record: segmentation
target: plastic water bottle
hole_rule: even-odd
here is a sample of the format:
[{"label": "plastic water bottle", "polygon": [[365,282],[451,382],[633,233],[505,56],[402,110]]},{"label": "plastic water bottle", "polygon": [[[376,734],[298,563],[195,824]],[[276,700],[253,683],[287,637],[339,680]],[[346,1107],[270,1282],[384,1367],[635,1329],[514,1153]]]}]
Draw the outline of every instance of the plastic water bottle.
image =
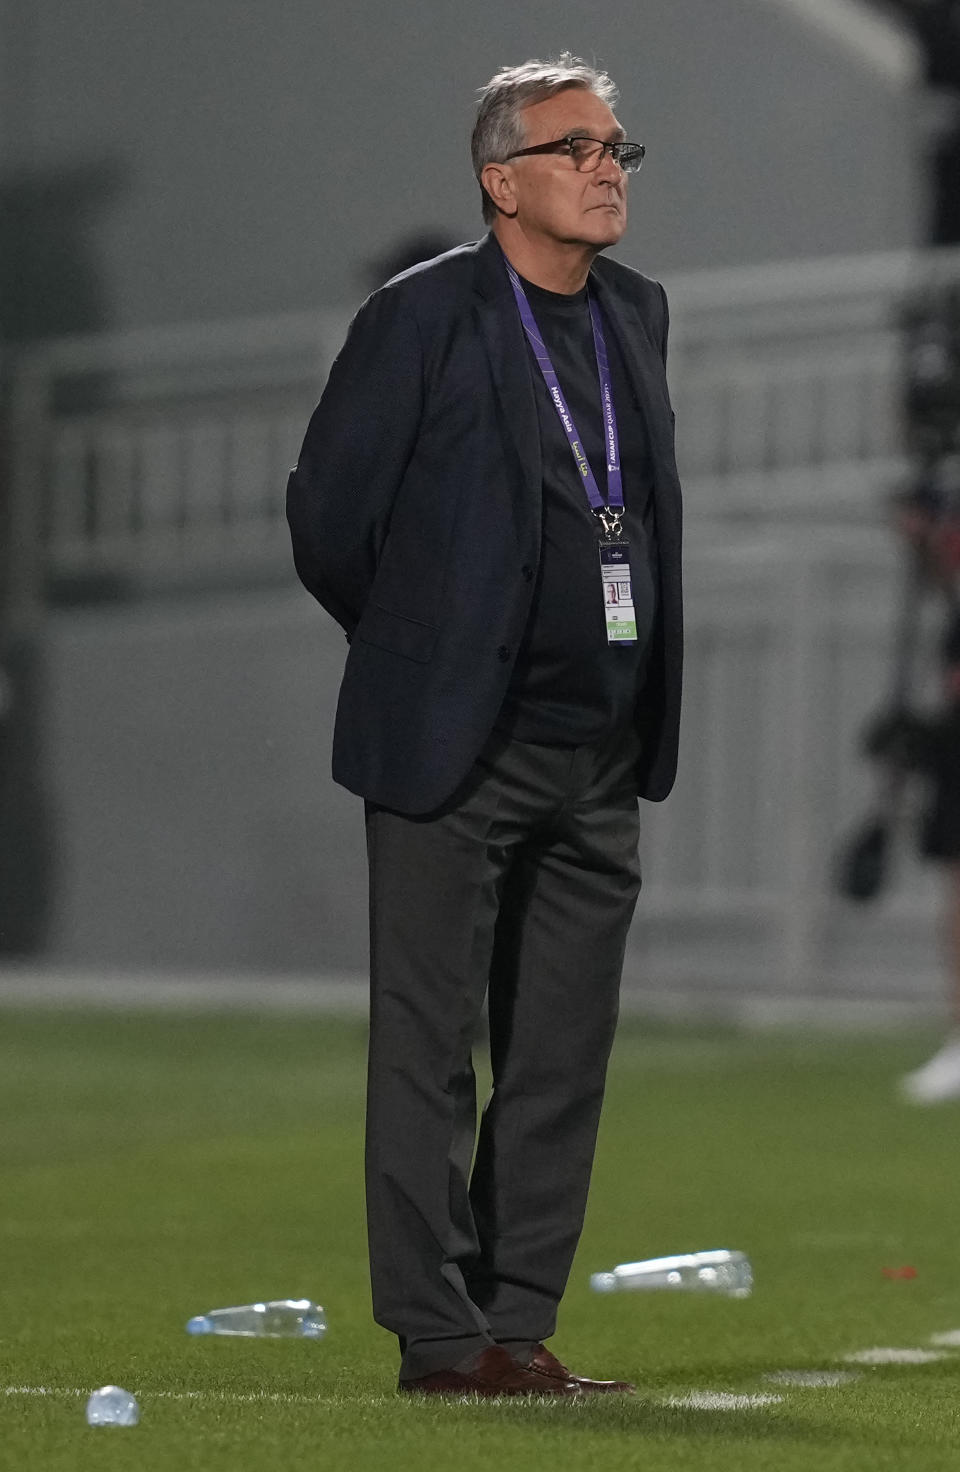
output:
[{"label": "plastic water bottle", "polygon": [[743,1252],[722,1249],[652,1259],[618,1265],[611,1271],[592,1274],[590,1282],[594,1291],[605,1293],[644,1290],[680,1290],[718,1293],[737,1298],[748,1297],[752,1291],[753,1279],[751,1264]]},{"label": "plastic water bottle", "polygon": [[326,1318],[322,1307],[307,1299],[288,1299],[254,1303],[250,1305],[214,1309],[190,1319],[186,1326],[188,1333],[195,1335],[205,1334],[248,1337],[294,1337],[320,1339],[326,1332]]},{"label": "plastic water bottle", "polygon": [[86,1405],[86,1421],[91,1426],[113,1425],[126,1427],[138,1425],[139,1419],[139,1406],[134,1396],[120,1387],[109,1385],[102,1387],[91,1394]]}]

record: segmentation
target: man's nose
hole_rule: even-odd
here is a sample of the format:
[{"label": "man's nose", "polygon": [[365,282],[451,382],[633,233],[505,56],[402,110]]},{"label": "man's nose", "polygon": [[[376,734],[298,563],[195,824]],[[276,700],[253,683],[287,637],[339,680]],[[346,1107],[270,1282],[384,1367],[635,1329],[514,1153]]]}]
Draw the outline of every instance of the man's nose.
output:
[{"label": "man's nose", "polygon": [[602,155],[601,160],[595,172],[595,178],[598,183],[619,185],[624,177],[624,173],[610,151],[605,149]]}]

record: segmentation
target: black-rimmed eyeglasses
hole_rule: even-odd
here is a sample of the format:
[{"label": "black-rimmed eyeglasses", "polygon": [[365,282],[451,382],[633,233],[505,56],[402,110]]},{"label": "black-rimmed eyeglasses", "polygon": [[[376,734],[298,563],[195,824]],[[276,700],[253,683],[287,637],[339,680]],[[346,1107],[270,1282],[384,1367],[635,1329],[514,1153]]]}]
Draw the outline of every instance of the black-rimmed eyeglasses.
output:
[{"label": "black-rimmed eyeglasses", "polygon": [[523,156],[554,153],[565,153],[572,158],[577,171],[588,172],[596,170],[607,153],[625,173],[635,173],[640,170],[646,151],[644,145],[622,141],[610,142],[579,136],[568,136],[563,138],[518,150],[507,156],[507,160]]}]

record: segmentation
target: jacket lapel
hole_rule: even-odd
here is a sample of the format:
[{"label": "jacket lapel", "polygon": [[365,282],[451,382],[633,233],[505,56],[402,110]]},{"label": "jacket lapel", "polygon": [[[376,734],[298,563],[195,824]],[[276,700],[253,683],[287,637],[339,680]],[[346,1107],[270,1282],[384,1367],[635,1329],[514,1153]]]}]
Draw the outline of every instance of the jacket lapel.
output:
[{"label": "jacket lapel", "polygon": [[654,454],[659,461],[666,449],[668,459],[672,459],[672,428],[664,369],[658,346],[653,340],[648,326],[635,303],[619,292],[606,281],[595,263],[590,274],[590,286],[595,292],[605,319],[609,321],[616,335],[641,408],[644,415]]}]

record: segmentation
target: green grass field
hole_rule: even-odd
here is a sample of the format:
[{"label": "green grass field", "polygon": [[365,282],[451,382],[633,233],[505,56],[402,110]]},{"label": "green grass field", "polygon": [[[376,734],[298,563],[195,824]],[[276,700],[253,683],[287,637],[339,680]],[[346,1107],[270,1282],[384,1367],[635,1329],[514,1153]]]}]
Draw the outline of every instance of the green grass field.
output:
[{"label": "green grass field", "polygon": [[[896,1102],[891,1083],[935,1042],[934,1036],[837,1037],[622,1026],[610,1082],[588,1219],[553,1348],[577,1370],[635,1378],[640,1394],[568,1404],[418,1402],[395,1396],[395,1345],[370,1319],[360,1178],[365,1029],[354,1021],[307,1017],[0,1011],[0,1465],[23,1472],[152,1469],[447,1469],[708,1469],[720,1472],[952,1468],[960,1464],[960,1350],[932,1363],[861,1368],[859,1379],[838,1388],[782,1387],[763,1378],[773,1371],[842,1367],[845,1354],[876,1346],[928,1348],[932,1333],[960,1328],[958,1105],[918,1112]],[[588,1291],[588,1273],[626,1259],[715,1246],[744,1248],[755,1262],[756,1293],[746,1302],[667,1294],[600,1297]],[[185,1319],[213,1306],[284,1296],[313,1296],[327,1307],[331,1330],[321,1343],[188,1338]],[[83,1416],[85,1394],[110,1381],[138,1395],[142,1421],[136,1429],[88,1429]],[[698,1391],[781,1396],[780,1402],[724,1411],[668,1403]],[[915,1277],[884,1276],[909,1265]]]}]

